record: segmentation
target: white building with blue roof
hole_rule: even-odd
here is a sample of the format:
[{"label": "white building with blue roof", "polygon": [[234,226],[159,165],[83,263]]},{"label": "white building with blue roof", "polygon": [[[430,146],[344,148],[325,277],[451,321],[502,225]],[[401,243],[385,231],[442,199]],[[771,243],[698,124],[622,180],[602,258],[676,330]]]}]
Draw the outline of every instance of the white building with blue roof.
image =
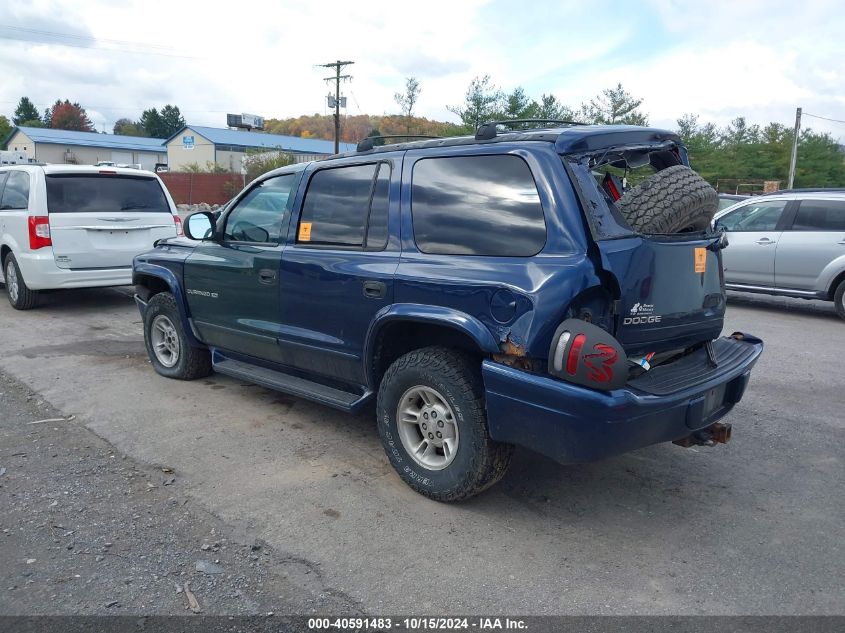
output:
[{"label": "white building with blue roof", "polygon": [[[279,152],[293,155],[295,162],[305,162],[327,157],[335,153],[333,141],[272,134],[267,133],[189,125],[180,130],[165,141],[169,171],[183,171],[189,165],[195,164],[203,168],[209,163],[215,163],[228,171],[237,172],[241,171],[242,161],[248,152]],[[355,144],[340,143],[340,152],[355,151]]]},{"label": "white building with blue roof", "polygon": [[163,139],[63,130],[59,129],[18,126],[14,128],[6,140],[6,148],[12,151],[25,153],[30,161],[57,164],[71,164],[92,165],[101,162],[111,162],[122,165],[139,165],[144,169],[153,170],[157,164],[167,164],[167,152]]}]

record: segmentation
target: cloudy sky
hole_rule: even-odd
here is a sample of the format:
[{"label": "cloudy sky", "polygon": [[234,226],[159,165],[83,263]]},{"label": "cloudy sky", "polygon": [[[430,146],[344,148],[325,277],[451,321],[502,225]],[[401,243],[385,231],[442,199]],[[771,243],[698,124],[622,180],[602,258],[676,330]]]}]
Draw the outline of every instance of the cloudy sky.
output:
[{"label": "cloudy sky", "polygon": [[[550,91],[565,103],[576,105],[619,81],[643,102],[653,124],[671,127],[683,113],[696,113],[704,120],[724,124],[740,114],[757,123],[776,121],[792,125],[796,105],[813,114],[845,121],[845,12],[838,1],[807,0],[803,3],[749,0],[603,2],[468,0],[408,2],[394,1],[244,2],[175,1],[16,0],[0,5],[0,113],[10,116],[20,96],[27,95],[42,109],[58,98],[81,102],[99,129],[110,129],[121,116],[136,119],[145,107],[178,104],[189,123],[225,127],[225,112],[247,112],[275,118],[326,111],[327,70],[315,65],[339,59],[356,61],[348,70],[354,79],[342,88],[348,99],[348,114],[397,112],[393,97],[408,75],[417,77],[423,87],[416,113],[429,118],[455,120],[445,106],[460,103],[472,77],[487,74],[505,91],[521,84],[532,97]],[[845,141],[845,124],[807,117],[805,123]]]}]

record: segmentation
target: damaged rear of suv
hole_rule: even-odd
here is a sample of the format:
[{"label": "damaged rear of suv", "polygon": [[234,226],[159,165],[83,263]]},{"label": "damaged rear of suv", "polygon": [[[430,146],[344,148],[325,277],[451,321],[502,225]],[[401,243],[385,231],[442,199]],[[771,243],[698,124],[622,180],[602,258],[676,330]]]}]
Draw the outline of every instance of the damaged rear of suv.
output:
[{"label": "damaged rear of suv", "polygon": [[[763,342],[742,332],[721,337],[726,304],[720,254],[727,241],[709,229],[717,194],[689,168],[685,149],[674,133],[650,128],[514,121],[484,124],[473,136],[376,146],[370,138],[352,153],[268,173],[244,190],[221,215],[195,214],[186,221],[186,233],[197,241],[166,241],[135,259],[134,276],[149,355],[156,371],[171,378],[194,379],[213,370],[352,412],[375,400],[379,433],[388,458],[405,483],[430,498],[447,502],[467,498],[491,486],[504,475],[516,444],[568,463],[591,461],[660,442],[694,445],[728,441],[731,428],[720,421],[742,397]],[[532,129],[503,129],[540,124]]]}]

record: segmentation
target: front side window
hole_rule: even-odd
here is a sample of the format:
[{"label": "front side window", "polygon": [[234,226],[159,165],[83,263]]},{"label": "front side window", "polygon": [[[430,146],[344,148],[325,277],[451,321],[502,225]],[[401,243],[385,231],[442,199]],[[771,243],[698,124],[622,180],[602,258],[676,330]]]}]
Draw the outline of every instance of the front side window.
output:
[{"label": "front side window", "polygon": [[538,191],[528,165],[519,157],[511,155],[423,158],[414,165],[412,185],[412,212],[415,241],[421,252],[436,254],[502,256],[533,256],[543,248],[546,240],[546,226]]},{"label": "front side window", "polygon": [[802,200],[792,227],[793,231],[845,231],[845,200]]},{"label": "front side window", "polygon": [[283,216],[296,178],[296,174],[285,174],[264,181],[252,188],[237,204],[227,216],[224,232],[224,241],[266,243],[276,243],[280,241]]},{"label": "front side window", "polygon": [[316,172],[311,179],[304,201],[297,234],[297,243],[301,245],[330,246],[353,249],[380,250],[385,246],[387,239],[387,220],[389,201],[389,187],[391,168],[388,163],[381,163],[324,169]]},{"label": "front side window", "polygon": [[26,209],[28,205],[30,186],[30,177],[27,172],[19,171],[10,171],[7,178],[0,202],[0,209],[6,210],[19,209]]},{"label": "front side window", "polygon": [[775,230],[788,201],[761,201],[759,202],[751,203],[738,209],[719,219],[716,224],[718,228],[722,228],[728,231],[739,232],[749,232],[770,231]]}]

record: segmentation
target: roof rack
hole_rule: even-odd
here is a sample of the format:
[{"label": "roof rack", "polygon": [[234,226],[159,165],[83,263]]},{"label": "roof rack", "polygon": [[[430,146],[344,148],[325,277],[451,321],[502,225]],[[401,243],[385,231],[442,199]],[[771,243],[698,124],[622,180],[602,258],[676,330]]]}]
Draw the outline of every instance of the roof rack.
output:
[{"label": "roof rack", "polygon": [[403,139],[432,139],[441,138],[443,137],[428,135],[417,135],[410,134],[406,135],[383,135],[366,137],[358,142],[356,150],[358,152],[362,152],[372,150],[375,146],[375,141],[378,140],[402,138]]},{"label": "roof rack", "polygon": [[475,140],[489,140],[497,136],[497,126],[508,126],[512,127],[514,124],[535,123],[541,123],[546,124],[550,123],[570,126],[575,125],[589,125],[585,123],[567,120],[536,118],[529,118],[525,119],[512,119],[500,121],[492,121],[481,124],[475,134]]}]

